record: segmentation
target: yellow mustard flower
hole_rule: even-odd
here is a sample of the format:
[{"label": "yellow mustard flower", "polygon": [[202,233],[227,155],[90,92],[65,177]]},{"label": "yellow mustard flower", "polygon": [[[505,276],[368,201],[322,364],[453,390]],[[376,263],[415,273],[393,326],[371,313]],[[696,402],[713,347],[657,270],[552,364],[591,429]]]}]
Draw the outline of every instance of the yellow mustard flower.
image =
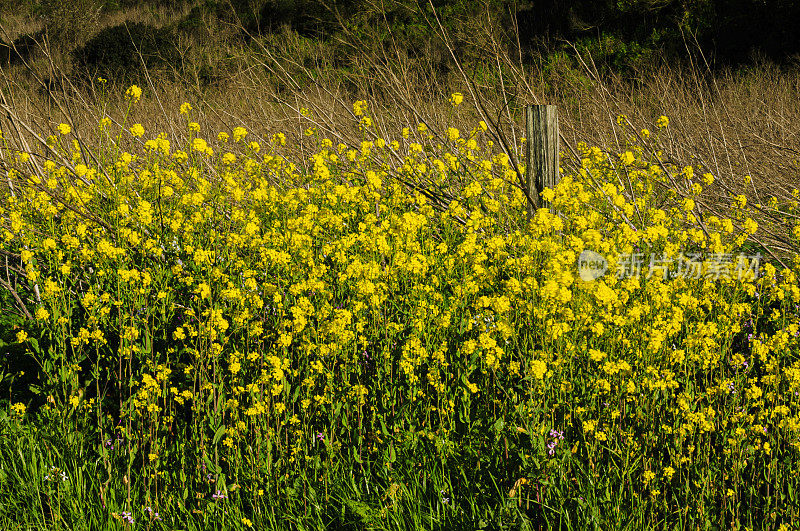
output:
[{"label": "yellow mustard flower", "polygon": [[239,126],[239,127],[234,128],[232,132],[234,141],[237,142],[241,141],[247,134],[247,130],[243,127]]},{"label": "yellow mustard flower", "polygon": [[142,93],[142,89],[136,85],[132,85],[127,89],[125,94],[126,98],[134,102],[134,103],[139,101],[141,97]]},{"label": "yellow mustard flower", "polygon": [[366,110],[367,106],[367,102],[364,100],[359,100],[353,103],[353,113],[358,117],[363,116]]}]

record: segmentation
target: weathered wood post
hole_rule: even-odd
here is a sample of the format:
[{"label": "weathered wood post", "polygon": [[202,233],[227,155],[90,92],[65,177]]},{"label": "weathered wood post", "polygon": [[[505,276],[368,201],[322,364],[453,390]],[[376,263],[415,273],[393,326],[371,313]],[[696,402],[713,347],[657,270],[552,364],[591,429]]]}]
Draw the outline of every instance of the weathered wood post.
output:
[{"label": "weathered wood post", "polygon": [[526,189],[535,204],[527,204],[527,214],[529,222],[533,217],[537,208],[549,208],[549,203],[540,198],[540,193],[546,188],[553,189],[560,179],[559,168],[559,139],[557,105],[532,105],[525,108],[525,126],[527,139],[526,148]]}]

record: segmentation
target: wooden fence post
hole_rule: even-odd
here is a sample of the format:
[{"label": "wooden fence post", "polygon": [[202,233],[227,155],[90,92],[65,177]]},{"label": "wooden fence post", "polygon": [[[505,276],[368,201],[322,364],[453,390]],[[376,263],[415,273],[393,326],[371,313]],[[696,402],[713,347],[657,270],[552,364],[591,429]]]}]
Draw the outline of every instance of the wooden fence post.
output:
[{"label": "wooden fence post", "polygon": [[557,106],[553,105],[533,105],[525,107],[525,127],[527,140],[526,147],[526,185],[528,193],[535,203],[527,205],[527,217],[530,222],[538,208],[549,208],[549,202],[543,201],[540,194],[544,188],[553,189],[560,179],[559,168],[559,140]]}]

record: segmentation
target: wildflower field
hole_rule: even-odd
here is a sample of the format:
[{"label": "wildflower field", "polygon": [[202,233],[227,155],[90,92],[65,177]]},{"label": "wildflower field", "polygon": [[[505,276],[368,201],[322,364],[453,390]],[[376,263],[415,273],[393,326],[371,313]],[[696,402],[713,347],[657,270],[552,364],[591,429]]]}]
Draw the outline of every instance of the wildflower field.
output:
[{"label": "wildflower field", "polygon": [[[1,301],[29,315],[4,315],[0,324],[0,522],[4,529],[765,529],[796,529],[800,516],[800,373],[798,261],[777,267],[748,241],[759,225],[749,217],[746,195],[731,196],[728,217],[700,216],[697,202],[716,177],[705,170],[666,164],[648,147],[670,128],[667,116],[657,117],[618,154],[581,144],[579,171],[563,171],[558,187],[541,192],[548,204],[527,221],[518,168],[486,135],[487,123],[433,133],[423,122],[386,136],[376,134],[368,101],[358,100],[351,113],[361,144],[345,145],[314,129],[310,110],[300,109],[314,150],[298,160],[281,132],[259,142],[244,126],[210,133],[194,120],[191,102],[170,111],[182,118],[189,141],[179,145],[139,123],[101,119],[88,146],[66,122],[54,129],[38,151],[13,149],[4,130],[3,157],[12,166],[0,185]],[[580,268],[582,255],[606,260],[606,274]],[[143,91],[134,85],[126,93],[128,112],[136,108]],[[440,103],[457,113],[461,94]],[[781,206],[787,217],[798,216],[797,202]]]}]

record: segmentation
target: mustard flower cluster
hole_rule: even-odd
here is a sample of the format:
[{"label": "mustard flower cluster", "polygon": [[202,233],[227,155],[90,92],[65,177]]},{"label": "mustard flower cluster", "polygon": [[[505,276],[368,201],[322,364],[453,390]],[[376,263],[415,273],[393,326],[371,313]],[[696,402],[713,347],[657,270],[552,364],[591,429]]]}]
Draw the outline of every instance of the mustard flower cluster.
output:
[{"label": "mustard flower cluster", "polygon": [[[174,146],[162,134],[145,140],[139,153],[119,152],[104,166],[45,164],[42,175],[20,153],[14,193],[4,193],[0,207],[0,242],[22,262],[35,322],[17,336],[20,343],[45,330],[52,348],[32,351],[45,370],[38,385],[54,398],[45,408],[75,411],[93,422],[100,418],[104,435],[133,441],[153,490],[165,468],[178,466],[198,484],[209,468],[255,493],[268,481],[237,474],[245,462],[260,470],[290,470],[357,455],[389,468],[398,451],[412,452],[423,443],[441,460],[452,459],[468,435],[492,455],[518,448],[517,477],[531,477],[564,458],[611,467],[636,481],[636,496],[653,501],[689,481],[704,481],[708,455],[726,462],[724,486],[733,498],[746,487],[753,462],[767,470],[777,458],[800,450],[800,372],[797,268],[780,270],[739,250],[758,227],[745,213],[746,200],[734,198],[730,218],[698,218],[696,201],[714,176],[649,162],[637,148],[614,156],[581,144],[582,168],[542,194],[553,210],[540,209],[528,225],[522,223],[525,201],[508,156],[495,152],[482,122],[469,132],[450,127],[435,151],[425,149],[432,137],[424,123],[396,138],[375,138],[350,147],[322,137],[305,174],[281,150],[287,139],[282,133],[245,143],[256,135],[241,126],[204,139],[185,102],[180,109],[193,136],[185,146]],[[606,259],[607,274],[588,279],[580,274],[581,256],[590,251]],[[425,191],[458,189],[458,197],[441,206]],[[359,100],[352,107],[361,128],[369,128],[367,103]],[[79,145],[56,144],[68,159],[81,161]],[[663,189],[679,178],[687,193],[664,196]],[[668,264],[690,264],[692,274],[681,274]],[[132,87],[125,95],[135,104],[142,92]],[[136,123],[129,133],[144,138],[146,128]],[[26,406],[15,403],[11,411],[22,419]],[[458,106],[464,97],[454,93],[450,104]],[[632,183],[623,190],[618,171]]]}]

